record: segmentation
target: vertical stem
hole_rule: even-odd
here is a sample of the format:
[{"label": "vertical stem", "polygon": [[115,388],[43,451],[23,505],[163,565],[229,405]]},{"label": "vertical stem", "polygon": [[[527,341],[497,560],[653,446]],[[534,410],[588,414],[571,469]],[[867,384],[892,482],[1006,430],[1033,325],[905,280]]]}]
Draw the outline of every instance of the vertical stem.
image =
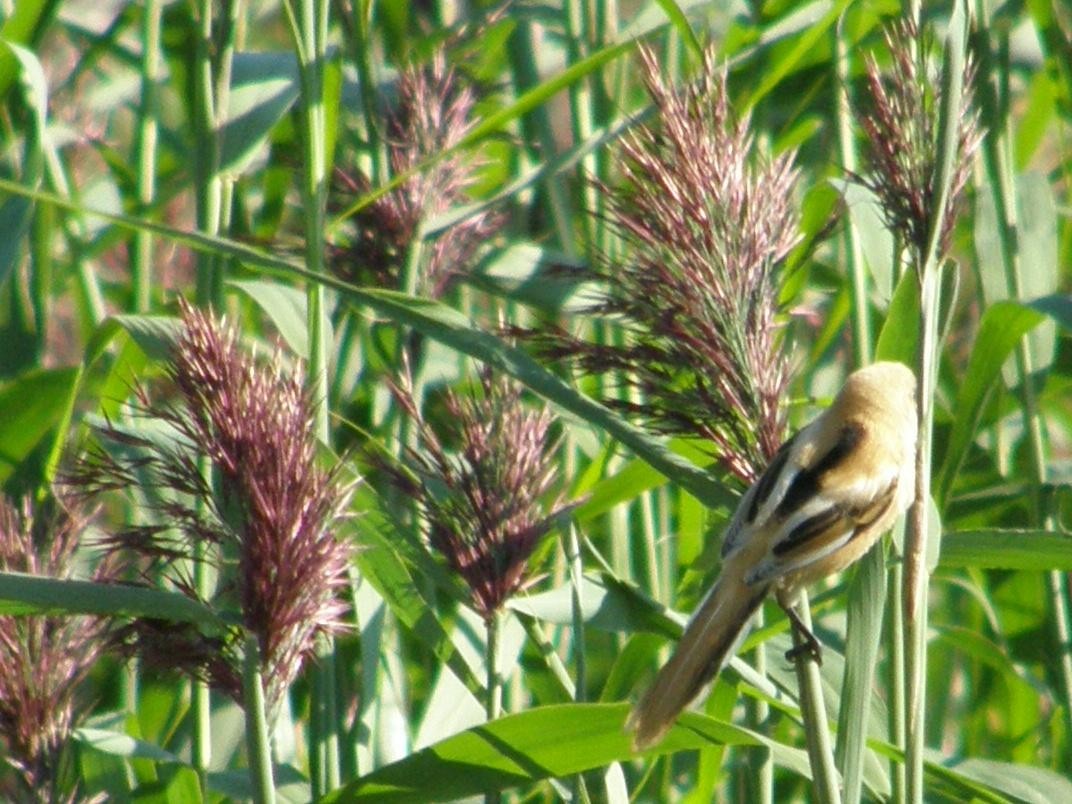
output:
[{"label": "vertical stem", "polygon": [[[501,619],[500,613],[496,611],[488,615],[486,622],[486,652],[485,661],[486,667],[485,712],[488,723],[501,716],[501,701],[502,691],[498,668],[498,659]],[[485,795],[485,804],[497,804],[501,799],[501,793],[497,791],[488,791]]]},{"label": "vertical stem", "polygon": [[[304,156],[302,192],[304,205],[305,241],[305,261],[307,270],[319,274],[324,272],[324,247],[326,180],[326,125],[323,92],[323,73],[326,56],[326,32],[328,9],[327,0],[301,0],[295,34],[300,66],[302,123],[302,140]],[[324,288],[318,283],[310,283],[307,289],[307,325],[310,337],[309,384],[317,404],[317,432],[323,443],[330,443],[328,401],[326,397],[328,351]]]},{"label": "vertical stem", "polygon": [[[298,56],[301,93],[301,137],[303,149],[302,193],[304,210],[305,268],[315,274],[324,273],[327,156],[325,150],[327,133],[324,100],[324,75],[329,9],[328,0],[300,0],[296,14],[290,10],[295,50]],[[339,736],[336,699],[336,656],[333,642],[329,640],[320,646],[313,680],[314,700],[310,703],[314,714],[310,721],[310,746],[312,773],[312,791],[314,800],[340,785]],[[307,383],[315,405],[315,429],[321,442],[330,446],[329,400],[327,396],[329,352],[326,295],[321,283],[309,282],[306,289],[307,329],[309,340],[309,363]]]},{"label": "vertical stem", "polygon": [[[815,800],[821,804],[840,804],[841,800],[837,770],[835,766],[833,749],[830,743],[830,729],[822,694],[821,679],[818,665],[814,658],[804,653],[795,662],[809,763],[812,771]],[[801,620],[807,628],[811,628],[810,609],[806,593],[801,592],[796,607]],[[794,627],[792,631],[794,646],[799,648],[805,641]]]},{"label": "vertical stem", "polygon": [[[889,678],[890,700],[889,708],[890,738],[893,745],[904,752],[906,744],[906,704],[904,604],[903,564],[895,563],[892,568],[890,581],[889,634],[888,643],[892,649],[889,659]],[[906,800],[906,771],[904,762],[893,761],[892,801],[901,804]]]},{"label": "vertical stem", "polygon": [[372,15],[372,0],[358,0],[354,3],[355,35],[354,39],[355,61],[358,73],[365,126],[365,133],[372,159],[370,174],[372,187],[377,187],[388,179],[388,165],[387,148],[382,136],[376,88],[377,82],[372,55],[371,21]]},{"label": "vertical stem", "polygon": [[[878,654],[882,618],[886,595],[885,554],[880,544],[864,557],[849,583],[846,629],[846,658],[843,676],[835,756],[844,786],[844,798],[849,802],[859,801],[862,788],[868,706]],[[852,318],[854,359],[857,367],[871,363],[871,330],[868,296],[868,280],[857,230],[850,215],[845,218],[844,253],[853,296]],[[851,107],[850,84],[851,69],[849,47],[843,33],[841,18],[835,33],[835,61],[837,104],[837,128],[839,152],[843,168],[849,176],[858,171]]]},{"label": "vertical stem", "polygon": [[[526,17],[518,17],[515,29],[511,37],[509,51],[519,95],[538,84],[540,79],[535,58],[534,27]],[[544,179],[544,188],[547,193],[549,210],[557,236],[559,247],[567,257],[576,256],[576,250],[573,233],[573,213],[569,194],[560,176],[550,175]],[[556,152],[553,130],[546,105],[541,105],[526,114],[522,121],[527,141],[539,144],[541,158],[545,161],[551,160]]]},{"label": "vertical stem", "polygon": [[[573,141],[577,143],[586,142],[592,135],[594,129],[593,96],[589,81],[573,82],[569,89]],[[586,15],[583,0],[567,0],[564,11],[570,54],[570,61],[576,63],[586,56],[589,50],[586,34],[589,27],[585,24]],[[589,248],[595,243],[594,230],[597,218],[593,213],[597,212],[598,196],[592,178],[597,176],[596,153],[589,153],[582,159],[580,180],[583,184],[584,211],[588,213],[582,218],[586,233],[584,243]]]},{"label": "vertical stem", "polygon": [[[199,7],[199,23],[195,66],[194,122],[197,144],[195,151],[196,201],[197,226],[203,232],[213,235],[218,233],[219,209],[217,170],[218,154],[213,69],[209,54],[212,36],[212,0],[201,0]],[[207,683],[194,679],[191,689],[193,725],[193,760],[199,776],[204,778],[211,761],[211,703]],[[199,305],[209,305],[220,301],[216,279],[215,256],[199,251],[196,294]],[[208,577],[206,562],[206,545],[201,541],[194,547],[193,572],[194,585],[201,599],[207,599]],[[202,461],[202,474],[210,472],[206,462]]]},{"label": "vertical stem", "polygon": [[569,526],[567,546],[571,593],[573,641],[575,648],[575,701],[582,702],[586,700],[587,671],[585,645],[585,626],[583,612],[583,566],[578,538],[575,525]]},{"label": "vertical stem", "polygon": [[937,334],[939,270],[934,263],[924,265],[921,292],[921,322],[922,334],[918,362],[917,412],[919,431],[916,461],[915,498],[908,512],[905,546],[904,595],[904,613],[906,660],[906,800],[912,802],[923,802],[923,759],[925,728],[928,581],[929,573],[924,561],[928,551],[928,509],[931,469],[933,398],[938,347]]},{"label": "vertical stem", "polygon": [[[210,0],[200,0],[197,7],[198,17],[197,43],[194,66],[194,103],[193,114],[195,133],[196,220],[199,231],[209,235],[219,235],[223,206],[223,182],[220,172],[220,121],[226,113],[238,2],[226,0],[219,7],[220,39],[214,37],[214,3]],[[211,700],[207,684],[194,680],[191,688],[193,727],[193,760],[203,784],[211,759]],[[202,251],[198,256],[196,297],[199,305],[221,308],[223,303],[222,267],[218,256]],[[201,599],[209,599],[213,582],[210,571],[209,546],[203,542],[196,545],[192,571],[196,590]],[[211,54],[215,48],[219,51],[218,63],[214,65]],[[206,475],[212,470],[203,461],[201,468]]]},{"label": "vertical stem", "polygon": [[[574,700],[579,703],[587,700],[587,665],[585,631],[583,611],[583,565],[576,527],[571,524],[567,536],[567,557],[571,590],[572,638],[574,649],[574,665],[575,669]],[[587,800],[588,795],[583,776],[579,774],[573,778],[573,793],[575,801]]]},{"label": "vertical stem", "polygon": [[[773,756],[769,747],[760,745],[751,749],[749,754],[755,780],[755,790],[753,800],[762,804],[769,804],[774,801],[774,771]],[[757,697],[749,701],[749,722],[760,732],[769,719],[770,707],[766,700]],[[762,643],[758,643],[753,653],[753,662],[756,672],[763,677],[767,675],[766,646]],[[762,607],[754,614],[753,627],[757,629],[762,628],[764,620]]]},{"label": "vertical stem", "polygon": [[244,647],[243,674],[243,693],[247,722],[246,734],[248,758],[255,804],[275,804],[275,791],[272,770],[271,753],[259,645],[255,635],[247,634]]},{"label": "vertical stem", "polygon": [[951,12],[943,57],[941,97],[937,136],[928,237],[924,247],[917,247],[916,270],[920,278],[921,340],[919,345],[917,406],[918,426],[915,497],[908,514],[905,543],[904,596],[906,655],[906,797],[909,802],[923,802],[923,771],[925,734],[928,598],[929,567],[925,564],[930,539],[940,540],[940,533],[929,534],[928,519],[931,481],[933,405],[939,355],[938,322],[940,307],[940,247],[953,174],[958,160],[959,126],[965,64],[965,40],[967,33],[967,14],[962,0],[957,0]]},{"label": "vertical stem", "polygon": [[[92,329],[103,321],[107,314],[102,292],[95,273],[85,254],[85,245],[91,239],[88,225],[83,215],[75,211],[72,224],[65,223],[66,234],[72,257],[72,261],[77,267],[78,283],[83,301],[83,309],[88,313],[89,319],[87,323]],[[72,197],[72,187],[68,180],[56,147],[47,140],[43,144],[46,176],[57,194],[68,198]]]},{"label": "vertical stem", "polygon": [[[212,236],[219,233],[220,203],[219,148],[217,108],[215,93],[214,67],[211,58],[213,38],[213,0],[200,0],[194,78],[194,124],[196,139],[195,155],[196,199],[196,214],[198,230]],[[222,279],[219,275],[216,255],[199,251],[196,295],[198,304],[204,306],[212,304],[219,307],[222,300]]]},{"label": "vertical stem", "polygon": [[[139,211],[143,216],[151,208],[155,195],[156,148],[157,140],[157,85],[160,79],[160,62],[162,0],[147,0],[143,13],[142,29],[143,39],[141,94],[137,134],[137,160],[138,164],[137,187]],[[143,229],[135,233],[134,247],[131,256],[131,270],[133,286],[133,309],[138,312],[146,312],[150,309],[152,280],[152,235]]]},{"label": "vertical stem", "polygon": [[[856,366],[866,366],[871,360],[871,332],[867,291],[868,285],[859,237],[850,214],[845,219],[845,259],[852,287],[853,301],[853,343]],[[835,38],[836,53],[835,64],[837,84],[837,127],[839,154],[844,171],[850,176],[857,171],[856,149],[854,144],[849,81],[849,57],[848,46],[841,32],[841,20],[839,22]]]}]

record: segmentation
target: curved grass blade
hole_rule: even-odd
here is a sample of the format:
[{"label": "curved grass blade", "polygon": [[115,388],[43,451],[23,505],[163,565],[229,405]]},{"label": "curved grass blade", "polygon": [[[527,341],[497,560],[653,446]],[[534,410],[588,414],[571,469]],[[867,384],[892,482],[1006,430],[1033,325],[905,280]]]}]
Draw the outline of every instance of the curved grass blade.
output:
[{"label": "curved grass blade", "polygon": [[122,617],[140,616],[177,622],[187,622],[198,626],[207,634],[220,633],[228,628],[224,620],[208,607],[179,593],[119,584],[105,584],[88,581],[50,578],[10,572],[0,572],[0,615],[91,614]]}]

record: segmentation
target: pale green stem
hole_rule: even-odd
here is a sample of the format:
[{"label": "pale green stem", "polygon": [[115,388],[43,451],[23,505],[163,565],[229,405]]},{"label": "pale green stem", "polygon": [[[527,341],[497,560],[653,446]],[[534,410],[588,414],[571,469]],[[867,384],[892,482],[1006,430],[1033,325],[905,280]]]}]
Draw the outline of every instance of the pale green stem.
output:
[{"label": "pale green stem", "polygon": [[[576,679],[574,687],[574,700],[581,703],[587,699],[587,666],[585,628],[583,609],[583,564],[576,526],[571,524],[568,529],[567,538],[567,555],[571,592],[572,638],[574,649],[574,663]],[[588,800],[588,793],[583,776],[579,774],[573,778],[574,801]]]},{"label": "pale green stem", "polygon": [[[156,150],[158,132],[157,117],[157,85],[160,79],[162,0],[147,0],[143,13],[142,35],[143,43],[141,86],[141,106],[139,110],[137,136],[138,188],[138,202],[141,214],[146,214],[152,206],[155,196]],[[138,229],[135,233],[134,248],[131,255],[131,271],[133,287],[133,309],[138,312],[147,312],[151,306],[153,236],[147,231]]]},{"label": "pale green stem", "polygon": [[247,634],[244,647],[243,672],[243,696],[247,722],[246,737],[250,775],[256,804],[275,804],[275,792],[272,768],[272,758],[266,710],[263,677],[258,641],[255,635]]},{"label": "pale green stem", "polygon": [[[326,116],[323,97],[329,5],[325,0],[300,0],[296,10],[288,3],[288,14],[299,64],[301,112],[301,138],[303,149],[302,194],[306,269],[319,277],[325,272],[326,178],[327,171],[326,138]],[[333,642],[328,640],[318,648],[318,660],[314,670],[312,712],[309,737],[312,790],[314,800],[340,785],[341,779],[336,691],[336,657]],[[331,345],[328,341],[328,331],[325,288],[319,282],[309,281],[306,287],[306,303],[309,356],[307,385],[314,403],[315,429],[318,439],[328,447],[331,442],[329,400],[327,394]]]},{"label": "pale green stem", "polygon": [[[490,722],[499,718],[502,712],[502,689],[498,666],[498,659],[501,623],[501,613],[493,612],[487,616],[486,625],[486,653],[485,657],[486,671],[485,706],[486,720]],[[485,796],[485,804],[497,804],[501,799],[501,793],[497,791],[488,791]]]},{"label": "pale green stem", "polygon": [[[795,666],[800,694],[800,705],[813,784],[814,800],[820,804],[840,804],[841,800],[838,774],[835,764],[833,747],[830,740],[830,729],[823,697],[819,667],[814,658],[805,654],[796,659]],[[802,622],[810,629],[811,625],[810,609],[806,593],[802,592],[796,604],[796,608]],[[794,647],[801,647],[804,639],[792,628]]]},{"label": "pale green stem", "polygon": [[921,340],[919,346],[917,408],[919,431],[917,452],[915,498],[908,514],[905,543],[904,597],[906,653],[906,795],[909,802],[922,802],[924,797],[923,773],[925,741],[928,604],[929,569],[925,564],[930,539],[940,540],[940,533],[929,534],[928,519],[931,481],[933,404],[940,347],[938,329],[940,305],[940,245],[953,174],[958,157],[958,136],[964,73],[964,50],[967,25],[966,11],[962,2],[956,2],[951,15],[943,62],[940,115],[938,125],[936,172],[933,180],[934,196],[925,253],[917,254],[916,272],[920,277]]},{"label": "pale green stem", "polygon": [[[569,91],[573,139],[575,143],[585,142],[591,137],[594,130],[593,117],[593,98],[591,85],[587,81],[570,84]],[[564,13],[570,51],[570,59],[574,64],[588,55],[589,49],[586,35],[588,28],[585,22],[586,15],[583,0],[566,0]],[[583,183],[584,210],[589,213],[582,218],[586,232],[585,243],[588,247],[595,242],[593,232],[597,219],[592,213],[597,210],[599,200],[595,184],[590,180],[597,175],[596,153],[588,153],[582,158],[580,179]]]},{"label": "pale green stem", "polygon": [[[518,94],[538,85],[540,81],[535,55],[535,28],[528,19],[522,16],[517,18],[516,27],[513,33],[509,50],[513,64]],[[559,176],[551,175],[544,180],[544,187],[547,194],[549,210],[557,237],[559,247],[569,258],[577,255],[573,233],[573,211],[567,189]],[[548,161],[554,158],[557,150],[550,117],[546,105],[541,105],[526,114],[521,122],[526,134],[526,140],[538,144],[542,161]]]},{"label": "pale green stem", "polygon": [[[766,745],[758,745],[749,750],[749,763],[753,770],[754,776],[752,800],[760,804],[768,804],[774,801],[774,769],[772,752]],[[766,700],[760,697],[749,697],[748,701],[749,721],[758,732],[762,733],[767,726],[770,714],[770,707]],[[757,644],[753,654],[753,665],[757,674],[766,677],[767,671],[767,651],[763,642]],[[764,622],[762,606],[753,617],[753,628],[757,630],[762,629]]]},{"label": "pale green stem", "polygon": [[929,500],[934,380],[938,346],[937,339],[938,293],[939,272],[936,265],[928,265],[924,270],[921,293],[922,336],[919,353],[918,372],[917,414],[920,427],[916,463],[915,498],[908,512],[906,535],[904,614],[906,652],[906,799],[911,802],[923,802],[923,760],[926,706],[926,644],[928,592],[928,571],[924,563],[929,537],[927,508]]},{"label": "pale green stem", "polygon": [[[906,743],[906,704],[904,604],[904,590],[903,565],[898,562],[891,567],[888,645],[892,648],[889,660],[889,681],[890,697],[889,708],[890,738],[893,745],[903,751]],[[906,771],[904,761],[894,761],[892,771],[892,800],[898,804],[906,801]]]},{"label": "pale green stem", "polygon": [[[194,153],[196,188],[196,215],[198,230],[209,235],[218,235],[221,204],[219,167],[220,149],[217,126],[218,122],[214,69],[210,55],[213,48],[213,13],[214,3],[210,0],[199,0],[199,26],[194,69],[194,83],[195,91],[193,115],[196,145]],[[216,255],[201,251],[198,256],[197,299],[199,305],[220,307],[222,302],[222,279],[219,275]]]},{"label": "pale green stem", "polygon": [[373,61],[371,28],[373,7],[373,0],[358,0],[354,4],[355,34],[354,38],[355,62],[358,72],[367,139],[372,159],[371,176],[371,184],[375,187],[387,180],[389,172],[387,148],[381,133],[381,122],[378,114],[377,79]]},{"label": "pale green stem", "polygon": [[[67,238],[72,254],[72,260],[77,267],[78,283],[89,318],[88,324],[94,328],[103,321],[107,314],[103,296],[96,274],[83,253],[83,245],[90,241],[90,230],[83,215],[75,210],[73,224],[65,224]],[[65,198],[72,198],[71,188],[58,153],[50,140],[46,138],[42,143],[45,159],[45,167],[49,181],[57,194]]]}]

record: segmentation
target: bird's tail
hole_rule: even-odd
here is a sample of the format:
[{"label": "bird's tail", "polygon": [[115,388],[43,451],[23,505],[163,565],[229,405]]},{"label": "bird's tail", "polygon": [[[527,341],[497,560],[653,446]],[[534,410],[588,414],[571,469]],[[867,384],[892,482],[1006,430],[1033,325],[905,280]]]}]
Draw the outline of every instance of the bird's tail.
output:
[{"label": "bird's tail", "polygon": [[716,583],[689,623],[671,659],[660,671],[653,683],[633,709],[626,723],[626,730],[632,732],[634,750],[642,750],[658,742],[666,733],[677,716],[701,690],[706,683],[715,677],[736,650],[748,632],[752,616],[762,603],[769,589],[769,584],[747,585],[743,581],[724,574]]}]

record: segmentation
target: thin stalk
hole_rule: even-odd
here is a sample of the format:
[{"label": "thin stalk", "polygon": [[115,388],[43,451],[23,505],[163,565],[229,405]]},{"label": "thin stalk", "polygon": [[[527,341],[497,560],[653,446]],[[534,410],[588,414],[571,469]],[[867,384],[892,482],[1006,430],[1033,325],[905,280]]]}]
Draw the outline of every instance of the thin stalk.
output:
[{"label": "thin stalk", "polygon": [[372,187],[379,186],[387,180],[389,172],[387,146],[382,135],[380,118],[378,112],[377,82],[373,59],[371,29],[373,0],[358,0],[354,3],[353,14],[355,23],[353,40],[355,63],[357,68],[365,127],[365,134],[372,163],[369,173]]},{"label": "thin stalk", "polygon": [[[574,664],[576,680],[574,686],[574,700],[579,703],[587,700],[587,667],[585,629],[583,610],[583,564],[578,536],[575,525],[570,524],[567,535],[567,555],[571,593],[572,639],[574,650]],[[583,775],[577,774],[572,781],[574,801],[588,800],[588,794]]]},{"label": "thin stalk", "polygon": [[[211,706],[210,690],[207,682],[194,678],[191,682],[191,700],[193,737],[192,754],[193,764],[200,781],[202,793],[207,792],[207,775],[212,759]],[[211,568],[210,547],[206,540],[198,540],[193,547],[191,572],[199,600],[210,600],[215,580]],[[199,471],[208,483],[212,482],[212,467],[207,457],[202,456],[198,462]]]},{"label": "thin stalk", "polygon": [[926,702],[926,644],[928,589],[928,573],[924,563],[930,536],[927,519],[930,483],[934,381],[938,351],[937,334],[939,272],[935,264],[924,267],[921,292],[921,321],[922,335],[918,359],[918,375],[917,412],[919,431],[915,471],[915,498],[908,512],[906,536],[906,563],[904,575],[904,617],[906,657],[906,801],[923,802],[923,773]]},{"label": "thin stalk", "polygon": [[585,647],[585,627],[583,609],[583,565],[578,536],[574,525],[569,526],[567,538],[567,555],[571,593],[572,623],[574,650],[575,680],[575,693],[574,698],[578,703],[587,700],[587,671]]},{"label": "thin stalk", "polygon": [[[903,751],[906,743],[906,705],[904,601],[903,565],[899,562],[892,565],[890,579],[889,634],[887,642],[890,646],[889,671],[890,704],[889,709],[890,737],[892,745]],[[894,760],[892,770],[892,801],[901,804],[906,800],[906,771],[904,762]]]},{"label": "thin stalk", "polygon": [[[595,127],[593,122],[594,116],[592,87],[588,81],[572,83],[569,90],[573,143],[585,142],[591,137]],[[583,0],[566,0],[564,11],[571,63],[576,63],[588,55],[590,50],[586,35],[588,28],[585,22],[586,16]],[[595,184],[590,179],[597,176],[597,154],[589,153],[582,158],[580,178],[583,188],[584,208],[589,213],[582,218],[585,231],[585,243],[589,248],[595,242],[594,231],[598,219],[596,215],[599,199]]]},{"label": "thin stalk", "polygon": [[[198,28],[194,67],[194,102],[193,115],[195,135],[196,220],[198,229],[208,236],[220,235],[225,199],[223,178],[220,172],[220,123],[226,113],[239,2],[231,0],[219,4],[219,17],[214,17],[215,4],[210,0],[202,0],[198,5]],[[211,700],[207,684],[195,679],[191,684],[193,731],[193,760],[204,789],[205,778],[212,759]],[[203,252],[198,255],[196,294],[198,304],[222,309],[223,300],[222,260],[212,253]],[[200,542],[195,548],[192,571],[195,588],[202,599],[209,599],[214,581],[210,568],[209,546]],[[205,461],[200,468],[207,477],[211,470]],[[215,64],[211,54],[215,51],[220,53]],[[214,22],[220,23],[218,34],[214,32]]]},{"label": "thin stalk", "polygon": [[568,669],[561,659],[555,647],[544,633],[539,621],[532,617],[517,613],[518,618],[528,637],[539,651],[541,656],[547,664],[548,669],[562,689],[566,693],[575,700],[577,692],[574,680],[570,677]]},{"label": "thin stalk", "polygon": [[[821,804],[840,804],[841,798],[838,773],[835,764],[833,747],[830,741],[830,729],[823,697],[818,663],[805,653],[795,662],[795,666],[800,694],[799,698],[812,777],[815,801]],[[796,607],[801,620],[810,630],[811,626],[810,609],[806,592],[801,592]],[[804,641],[796,628],[792,629],[794,646],[800,648]]]},{"label": "thin stalk", "polygon": [[[221,204],[220,192],[221,180],[219,171],[220,149],[217,124],[216,84],[211,54],[213,47],[213,1],[200,0],[196,51],[194,69],[194,107],[193,114],[195,137],[196,218],[198,230],[209,235],[218,235]],[[198,254],[196,297],[199,305],[220,307],[222,300],[222,278],[219,274],[216,255],[205,252]]]},{"label": "thin stalk", "polygon": [[[300,0],[296,11],[288,4],[294,44],[299,64],[301,111],[301,138],[303,149],[302,190],[305,249],[304,254],[306,269],[317,276],[324,274],[327,157],[326,152],[326,114],[324,106],[324,71],[327,54],[327,38],[329,7],[327,0]],[[316,716],[310,719],[310,745],[312,772],[312,791],[314,800],[340,785],[339,728],[336,703],[337,663],[333,641],[327,640],[319,648],[313,683],[316,699],[311,705]],[[325,288],[318,282],[308,282],[306,289],[307,330],[309,343],[308,387],[315,402],[315,427],[319,440],[327,446],[331,444],[328,390],[328,365],[330,361]]]},{"label": "thin stalk", "polygon": [[[754,776],[754,784],[751,799],[762,804],[769,804],[774,801],[774,771],[773,756],[769,747],[760,744],[749,751],[750,763]],[[770,707],[766,699],[757,696],[748,700],[749,721],[756,730],[761,733],[770,716]],[[767,653],[765,645],[760,641],[753,653],[753,665],[757,674],[767,677]],[[754,615],[753,626],[757,631],[763,627],[764,619],[762,607]]]},{"label": "thin stalk", "polygon": [[[865,366],[871,362],[871,332],[868,297],[868,283],[859,236],[851,216],[847,215],[845,219],[845,247],[844,256],[852,289],[853,301],[852,320],[854,357],[857,366]],[[835,37],[836,56],[835,61],[837,96],[837,127],[839,154],[844,172],[848,175],[857,174],[858,162],[854,135],[849,78],[849,47],[841,33],[842,24],[839,20]]]},{"label": "thin stalk", "polygon": [[271,750],[267,720],[260,652],[256,635],[247,634],[244,647],[243,672],[243,696],[247,721],[246,736],[250,775],[254,793],[253,799],[256,804],[275,804],[275,791],[272,769]]},{"label": "thin stalk", "polygon": [[[138,206],[143,216],[151,209],[155,196],[158,95],[157,88],[161,75],[161,40],[162,0],[147,0],[143,13],[142,29],[143,47],[141,70],[141,103],[138,114],[136,156],[138,166],[137,181]],[[134,247],[131,256],[131,270],[133,289],[133,309],[138,312],[146,312],[151,308],[153,235],[147,230],[140,229],[135,232]]]},{"label": "thin stalk", "polygon": [[[90,231],[83,212],[76,210],[73,215],[73,223],[69,223],[64,215],[65,234],[71,253],[72,263],[77,266],[78,282],[83,301],[83,308],[88,314],[88,325],[93,330],[107,317],[107,311],[98,279],[92,267],[84,255],[84,245],[90,241]],[[68,180],[58,152],[49,139],[45,139],[42,145],[44,151],[46,176],[57,195],[67,198],[72,198],[71,186]]]},{"label": "thin stalk", "polygon": [[[34,354],[38,362],[45,352],[47,344],[49,315],[52,307],[51,289],[54,270],[53,246],[57,220],[56,209],[49,205],[39,205],[34,211],[31,223],[32,228],[28,243],[31,263],[29,297],[33,315],[32,330],[35,335]],[[15,304],[15,310],[21,309],[21,305]]]},{"label": "thin stalk", "polygon": [[[532,23],[524,17],[519,17],[512,35],[509,50],[519,95],[539,84],[540,79],[535,56],[535,34]],[[559,247],[567,257],[577,256],[573,233],[573,212],[568,190],[559,176],[550,175],[544,181],[544,189],[547,194],[549,211],[557,237]],[[546,162],[554,158],[557,150],[552,126],[546,105],[541,105],[525,115],[522,120],[522,127],[526,134],[525,141],[538,143],[541,159]]]},{"label": "thin stalk", "polygon": [[918,355],[917,413],[919,430],[916,463],[915,497],[908,514],[905,543],[904,597],[906,656],[906,795],[908,802],[922,802],[924,797],[923,773],[925,740],[928,597],[929,568],[925,564],[929,539],[940,540],[940,533],[929,534],[928,519],[931,481],[933,406],[940,346],[938,332],[940,305],[940,243],[953,174],[958,154],[958,134],[964,73],[967,17],[963,2],[956,2],[950,17],[943,61],[940,115],[938,125],[936,172],[933,181],[934,202],[930,211],[929,232],[925,252],[917,255],[916,271],[920,278],[921,336]]},{"label": "thin stalk", "polygon": [[[485,712],[487,721],[491,722],[500,717],[502,710],[502,690],[498,667],[498,658],[501,622],[501,613],[493,612],[486,618],[486,652],[485,661],[486,669]],[[497,791],[488,791],[485,795],[485,804],[497,804],[501,799],[501,793]]]}]

